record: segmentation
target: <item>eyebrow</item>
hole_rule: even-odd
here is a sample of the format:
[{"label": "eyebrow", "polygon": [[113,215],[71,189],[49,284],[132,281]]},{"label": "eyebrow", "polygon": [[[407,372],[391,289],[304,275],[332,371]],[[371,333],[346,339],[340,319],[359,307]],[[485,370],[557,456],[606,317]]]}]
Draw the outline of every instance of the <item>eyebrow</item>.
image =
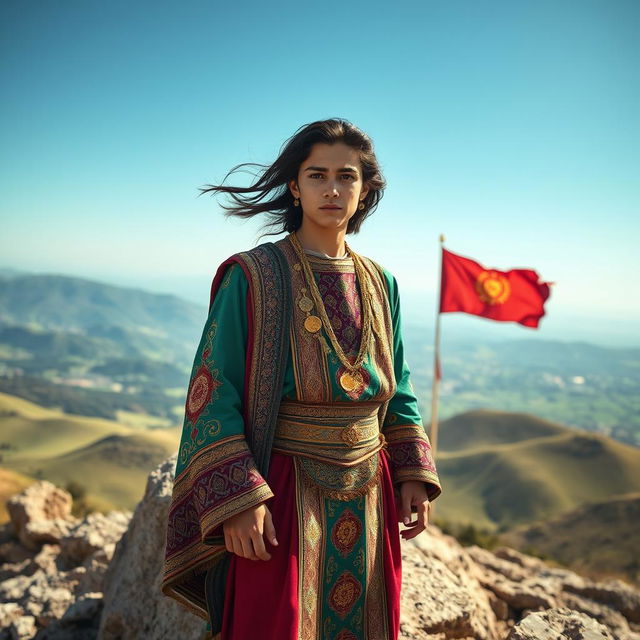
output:
[{"label": "eyebrow", "polygon": [[[353,173],[357,174],[358,172],[356,168],[352,167],[344,167],[346,168],[337,169],[338,173]],[[318,171],[327,172],[328,170],[326,167],[310,166],[305,168],[305,171]]]}]

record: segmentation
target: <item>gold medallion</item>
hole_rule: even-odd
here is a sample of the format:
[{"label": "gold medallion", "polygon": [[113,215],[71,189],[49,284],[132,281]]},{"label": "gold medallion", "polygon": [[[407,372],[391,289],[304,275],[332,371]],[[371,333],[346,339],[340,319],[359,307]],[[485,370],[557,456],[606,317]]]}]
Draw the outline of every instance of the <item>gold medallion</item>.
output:
[{"label": "gold medallion", "polygon": [[310,315],[305,319],[304,324],[305,329],[311,333],[316,333],[320,329],[322,325],[322,321],[318,316]]},{"label": "gold medallion", "polygon": [[308,312],[312,310],[314,305],[313,306],[313,301],[309,298],[305,296],[304,296],[298,301],[298,305],[300,309],[304,312]]},{"label": "gold medallion", "polygon": [[353,390],[355,387],[355,381],[349,373],[345,372],[340,377],[340,384],[344,390],[349,391]]},{"label": "gold medallion", "polygon": [[343,373],[340,377],[340,383],[343,389],[347,391],[352,391],[358,386],[362,385],[363,381],[362,375],[359,371],[355,371],[351,373],[347,372]]}]

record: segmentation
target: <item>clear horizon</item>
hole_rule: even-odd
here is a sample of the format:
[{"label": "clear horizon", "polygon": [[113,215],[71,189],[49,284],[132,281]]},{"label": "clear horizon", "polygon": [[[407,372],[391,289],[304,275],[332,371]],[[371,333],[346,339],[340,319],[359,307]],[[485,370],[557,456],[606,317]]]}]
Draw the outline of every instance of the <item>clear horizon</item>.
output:
[{"label": "clear horizon", "polygon": [[[231,254],[282,236],[257,238],[262,221],[225,220],[217,199],[198,197],[198,187],[220,181],[231,167],[242,162],[271,163],[285,140],[302,124],[330,116],[346,117],[371,135],[389,187],[378,209],[349,242],[355,250],[374,259],[394,273],[407,300],[407,318],[426,316],[432,325],[439,267],[439,233],[446,235],[445,247],[496,269],[533,268],[554,286],[539,330],[528,330],[509,323],[494,323],[489,332],[539,338],[589,331],[605,340],[632,340],[640,323],[640,297],[635,277],[639,269],[640,139],[638,88],[640,4],[631,0],[612,3],[494,2],[487,6],[469,2],[409,2],[399,8],[380,3],[310,6],[284,2],[278,11],[259,3],[217,7],[200,1],[187,4],[72,1],[42,5],[6,3],[2,6],[3,100],[1,174],[3,232],[0,248],[2,265],[28,271],[65,274],[186,295],[206,306],[207,285],[220,262]],[[483,318],[455,319],[472,332]],[[460,314],[444,314],[443,327]]]}]

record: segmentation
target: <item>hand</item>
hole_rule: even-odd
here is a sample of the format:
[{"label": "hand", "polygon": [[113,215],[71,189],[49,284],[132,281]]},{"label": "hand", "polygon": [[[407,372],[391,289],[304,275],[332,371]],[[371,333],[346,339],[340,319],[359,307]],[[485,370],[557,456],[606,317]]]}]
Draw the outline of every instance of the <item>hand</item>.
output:
[{"label": "hand", "polygon": [[271,559],[271,554],[266,551],[263,532],[272,544],[277,546],[276,533],[270,512],[265,503],[251,507],[229,518],[223,522],[223,529],[226,549],[242,557],[253,560],[267,560]]},{"label": "hand", "polygon": [[[408,528],[400,532],[405,540],[413,538],[423,531],[428,524],[428,514],[431,502],[429,501],[425,483],[421,481],[404,481],[400,487],[400,518]],[[412,505],[417,507],[417,521],[411,522],[412,513],[411,509]]]}]

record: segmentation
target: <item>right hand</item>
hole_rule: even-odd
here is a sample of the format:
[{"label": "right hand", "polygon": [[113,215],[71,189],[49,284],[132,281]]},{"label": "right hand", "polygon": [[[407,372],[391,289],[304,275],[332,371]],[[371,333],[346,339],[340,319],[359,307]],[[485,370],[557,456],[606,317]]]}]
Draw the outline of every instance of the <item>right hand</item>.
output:
[{"label": "right hand", "polygon": [[267,560],[271,559],[271,554],[266,551],[263,533],[271,543],[277,546],[276,534],[271,513],[265,503],[251,507],[229,518],[223,522],[223,529],[226,549],[242,557],[253,560]]}]

